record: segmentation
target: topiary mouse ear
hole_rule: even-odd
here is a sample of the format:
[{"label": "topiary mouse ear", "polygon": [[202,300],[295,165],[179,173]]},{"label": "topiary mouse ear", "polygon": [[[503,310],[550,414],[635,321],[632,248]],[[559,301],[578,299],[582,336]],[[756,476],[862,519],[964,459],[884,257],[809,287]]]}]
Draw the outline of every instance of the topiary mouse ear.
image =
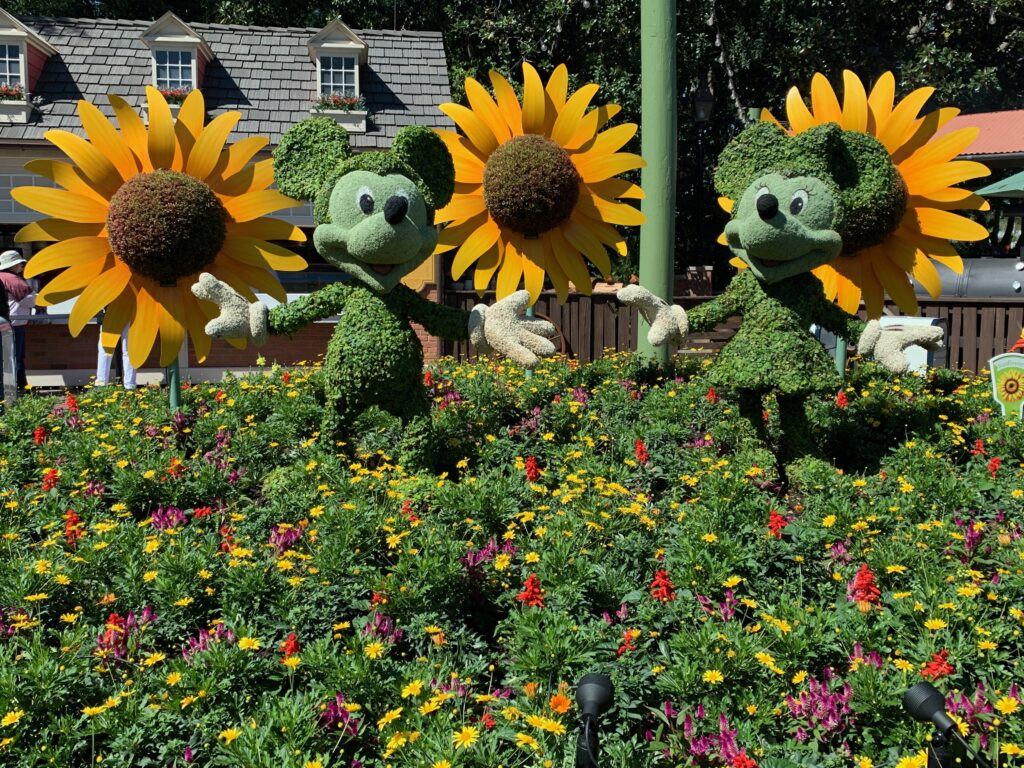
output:
[{"label": "topiary mouse ear", "polygon": [[449,151],[443,141],[433,130],[426,127],[413,125],[402,128],[397,134],[392,143],[391,152],[414,169],[427,187],[426,203],[432,208],[436,210],[446,206],[454,192],[455,173],[453,160]]},{"label": "topiary mouse ear", "polygon": [[719,194],[733,200],[738,200],[745,190],[755,179],[769,171],[787,166],[794,149],[791,140],[779,126],[770,122],[759,122],[745,129],[732,140],[720,154],[714,177],[715,187]]},{"label": "topiary mouse ear", "polygon": [[301,200],[314,200],[329,175],[345,160],[351,156],[347,131],[330,117],[312,117],[298,123],[287,130],[273,154],[275,181],[282,193],[290,197]]}]

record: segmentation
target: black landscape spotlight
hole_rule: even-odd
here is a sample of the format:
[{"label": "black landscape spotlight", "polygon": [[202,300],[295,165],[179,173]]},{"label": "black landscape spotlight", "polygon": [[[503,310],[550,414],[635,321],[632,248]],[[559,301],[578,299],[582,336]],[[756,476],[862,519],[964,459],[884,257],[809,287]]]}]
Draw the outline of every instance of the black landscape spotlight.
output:
[{"label": "black landscape spotlight", "polygon": [[[903,699],[903,707],[916,721],[933,723],[936,729],[928,750],[928,768],[970,768],[975,765],[979,768],[992,768],[991,764],[983,754],[976,751],[962,738],[953,720],[945,710],[945,698],[931,683],[923,682],[915,685],[906,692]],[[967,761],[963,759],[966,754],[971,755],[971,760]]]},{"label": "black landscape spotlight", "polygon": [[581,712],[581,724],[582,730],[578,738],[576,754],[576,768],[598,768],[599,745],[598,726],[600,715],[610,707],[613,698],[614,688],[611,679],[604,674],[588,673],[577,684],[576,699]]}]

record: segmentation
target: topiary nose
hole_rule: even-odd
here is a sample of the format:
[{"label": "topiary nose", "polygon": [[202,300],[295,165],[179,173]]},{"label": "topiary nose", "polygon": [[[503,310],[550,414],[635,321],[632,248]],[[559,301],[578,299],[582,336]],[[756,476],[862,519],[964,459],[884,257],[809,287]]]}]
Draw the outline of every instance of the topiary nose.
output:
[{"label": "topiary nose", "polygon": [[387,222],[392,225],[396,225],[404,219],[407,213],[409,205],[407,198],[398,194],[387,199],[384,208],[384,217]]},{"label": "topiary nose", "polygon": [[766,221],[772,218],[778,213],[779,205],[777,197],[770,193],[766,193],[759,196],[756,201],[756,209],[761,219]]}]

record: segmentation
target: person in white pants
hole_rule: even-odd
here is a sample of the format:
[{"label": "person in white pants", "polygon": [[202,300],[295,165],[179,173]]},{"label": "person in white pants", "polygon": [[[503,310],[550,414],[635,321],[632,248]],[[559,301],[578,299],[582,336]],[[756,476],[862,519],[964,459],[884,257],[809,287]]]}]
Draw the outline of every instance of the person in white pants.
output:
[{"label": "person in white pants", "polygon": [[[127,341],[129,328],[127,324],[121,334],[120,342],[122,355],[123,377],[123,384],[125,389],[133,391],[136,387],[136,372],[129,359]],[[95,386],[104,386],[110,383],[110,377],[113,355],[107,353],[102,345],[102,332],[99,336],[96,378]]]}]

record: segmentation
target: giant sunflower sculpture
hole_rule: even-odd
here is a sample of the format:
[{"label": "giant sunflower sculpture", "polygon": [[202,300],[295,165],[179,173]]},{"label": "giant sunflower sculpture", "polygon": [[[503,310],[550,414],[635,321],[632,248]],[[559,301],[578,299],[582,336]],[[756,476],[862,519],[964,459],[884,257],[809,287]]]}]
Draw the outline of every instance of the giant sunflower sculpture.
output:
[{"label": "giant sunflower sculpture", "polygon": [[[988,237],[985,227],[952,211],[989,209],[986,200],[955,185],[990,173],[982,163],[953,160],[977,138],[978,128],[962,128],[935,139],[935,133],[960,112],[954,108],[941,108],[924,115],[919,114],[936,89],[929,87],[919,88],[895,104],[895,77],[889,72],[882,74],[868,95],[858,75],[844,70],[844,90],[842,106],[829,81],[819,73],[812,78],[810,109],[796,86],[789,91],[786,101],[787,133],[794,136],[820,124],[837,123],[843,130],[867,133],[884,147],[904,186],[894,227],[859,238],[831,263],[813,270],[822,282],[827,296],[848,312],[855,313],[863,297],[869,317],[881,316],[885,293],[907,314],[917,314],[919,305],[908,276],[912,275],[934,298],[941,293],[941,281],[933,262],[943,264],[959,274],[963,264],[950,240],[975,241]],[[726,211],[731,211],[733,201],[723,197],[718,201]],[[768,110],[762,111],[762,119],[780,124]],[[744,266],[740,260],[732,259],[734,266]]]},{"label": "giant sunflower sculpture", "polygon": [[23,187],[11,190],[13,199],[50,217],[24,226],[15,237],[19,242],[56,241],[31,259],[24,274],[29,277],[53,270],[62,270],[40,293],[37,303],[46,306],[76,298],[69,319],[69,331],[76,337],[93,316],[105,309],[101,333],[104,347],[112,352],[125,325],[129,323],[128,350],[132,365],[141,366],[160,336],[160,365],[168,365],[177,358],[187,328],[199,360],[205,360],[211,345],[203,326],[220,310],[194,297],[189,289],[202,271],[211,272],[251,301],[257,300],[252,288],[263,291],[283,302],[288,299],[273,270],[298,271],[307,265],[301,257],[267,240],[306,240],[298,227],[265,215],[300,203],[268,188],[274,179],[271,159],[249,163],[269,140],[251,136],[225,148],[228,136],[241,116],[237,111],[219,115],[204,126],[205,110],[202,94],[194,90],[182,104],[176,122],[160,91],[147,87],[149,127],[121,97],[109,95],[120,131],[91,103],[78,101],[78,112],[88,140],[65,131],[51,130],[45,136],[73,161],[34,160],[25,167],[55,182],[61,188]]},{"label": "giant sunflower sculpture", "polygon": [[611,273],[608,249],[625,256],[628,247],[614,225],[637,226],[644,220],[639,210],[616,199],[642,199],[640,187],[616,176],[644,165],[641,156],[618,151],[637,133],[636,124],[624,124],[600,131],[620,109],[616,104],[588,109],[599,87],[591,83],[568,95],[568,72],[563,64],[554,70],[545,87],[533,66],[523,63],[523,104],[507,80],[495,71],[489,73],[494,99],[478,81],[468,77],[464,83],[469,107],[450,103],[439,106],[463,132],[439,130],[454,159],[456,188],[451,202],[437,213],[436,222],[449,224],[440,235],[435,254],[456,249],[451,273],[457,281],[475,263],[474,285],[482,294],[496,274],[496,298],[501,299],[524,285],[535,302],[548,275],[561,300],[567,297],[570,280],[584,295],[592,292],[585,256],[605,277]]}]

